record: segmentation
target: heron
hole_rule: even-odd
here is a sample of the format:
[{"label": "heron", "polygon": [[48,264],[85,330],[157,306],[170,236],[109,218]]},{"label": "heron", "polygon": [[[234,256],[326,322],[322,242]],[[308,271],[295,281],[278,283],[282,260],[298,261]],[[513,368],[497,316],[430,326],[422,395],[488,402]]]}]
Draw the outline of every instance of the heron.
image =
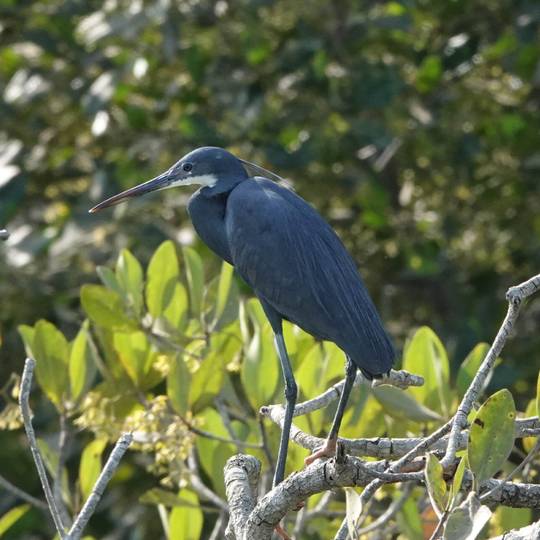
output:
[{"label": "heron", "polygon": [[93,207],[89,212],[96,212],[130,198],[165,189],[195,184],[201,186],[190,198],[187,209],[196,232],[212,251],[230,264],[253,290],[260,302],[273,331],[275,346],[283,374],[286,402],[284,420],[273,483],[274,487],[283,480],[290,432],[298,391],[283,335],[283,321],[290,321],[318,339],[334,342],[345,354],[345,380],[331,428],[324,445],[305,459],[306,466],[319,458],[330,457],[335,454],[339,430],[347,402],[358,370],[369,380],[383,376],[391,370],[395,356],[394,348],[353,260],[336,233],[314,208],[296,193],[278,182],[279,176],[257,165],[241,159],[224,149],[216,147],[201,147],[187,154],[166,171],[154,178],[111,197]]}]

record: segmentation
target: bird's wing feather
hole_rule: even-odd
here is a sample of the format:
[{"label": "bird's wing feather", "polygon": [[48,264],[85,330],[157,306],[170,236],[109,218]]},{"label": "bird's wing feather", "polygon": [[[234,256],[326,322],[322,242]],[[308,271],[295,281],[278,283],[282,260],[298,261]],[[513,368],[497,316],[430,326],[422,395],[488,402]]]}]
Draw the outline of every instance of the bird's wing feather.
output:
[{"label": "bird's wing feather", "polygon": [[335,233],[313,208],[295,193],[266,179],[259,178],[241,182],[229,196],[226,214],[226,228],[233,263],[240,274],[253,288],[257,295],[283,316],[317,337],[334,341],[366,372],[375,375],[388,371],[393,363],[394,351],[374,306],[351,258]]}]

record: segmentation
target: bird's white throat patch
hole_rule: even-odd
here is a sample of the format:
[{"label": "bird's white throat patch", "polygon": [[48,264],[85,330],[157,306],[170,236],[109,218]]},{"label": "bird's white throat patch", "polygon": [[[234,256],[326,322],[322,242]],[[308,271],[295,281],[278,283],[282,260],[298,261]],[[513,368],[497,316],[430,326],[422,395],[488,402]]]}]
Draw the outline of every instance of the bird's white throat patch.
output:
[{"label": "bird's white throat patch", "polygon": [[217,182],[217,177],[212,174],[207,174],[203,175],[193,176],[171,182],[169,185],[163,187],[162,189],[167,189],[182,186],[195,184],[209,187],[213,187]]}]

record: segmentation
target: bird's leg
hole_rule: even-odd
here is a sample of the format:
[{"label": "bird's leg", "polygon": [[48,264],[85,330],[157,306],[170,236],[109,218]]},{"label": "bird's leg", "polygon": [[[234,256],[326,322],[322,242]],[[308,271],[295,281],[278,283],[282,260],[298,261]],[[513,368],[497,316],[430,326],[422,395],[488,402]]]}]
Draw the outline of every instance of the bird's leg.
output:
[{"label": "bird's leg", "polygon": [[293,374],[284,339],[282,333],[275,333],[275,343],[281,365],[285,383],[285,390],[286,406],[284,422],[281,437],[277,463],[273,483],[273,488],[283,480],[284,476],[289,438],[293,415],[297,397],[297,385]]},{"label": "bird's leg", "polygon": [[330,432],[324,445],[304,460],[305,465],[309,465],[317,459],[324,457],[330,457],[335,454],[337,445],[338,434],[346,405],[356,377],[357,370],[356,366],[348,356],[346,362],[346,376],[345,381],[333,422]]}]

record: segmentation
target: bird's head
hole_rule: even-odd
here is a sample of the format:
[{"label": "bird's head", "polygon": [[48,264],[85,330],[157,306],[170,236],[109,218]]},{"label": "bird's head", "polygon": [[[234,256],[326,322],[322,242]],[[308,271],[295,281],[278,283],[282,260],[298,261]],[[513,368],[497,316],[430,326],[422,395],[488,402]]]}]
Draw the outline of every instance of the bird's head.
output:
[{"label": "bird's head", "polygon": [[202,185],[209,195],[227,192],[240,182],[255,174],[270,173],[255,165],[239,159],[224,149],[215,147],[201,147],[187,154],[166,171],[154,178],[111,197],[93,207],[90,211],[92,213],[121,202],[126,199],[138,196],[154,191],[194,184]]}]

